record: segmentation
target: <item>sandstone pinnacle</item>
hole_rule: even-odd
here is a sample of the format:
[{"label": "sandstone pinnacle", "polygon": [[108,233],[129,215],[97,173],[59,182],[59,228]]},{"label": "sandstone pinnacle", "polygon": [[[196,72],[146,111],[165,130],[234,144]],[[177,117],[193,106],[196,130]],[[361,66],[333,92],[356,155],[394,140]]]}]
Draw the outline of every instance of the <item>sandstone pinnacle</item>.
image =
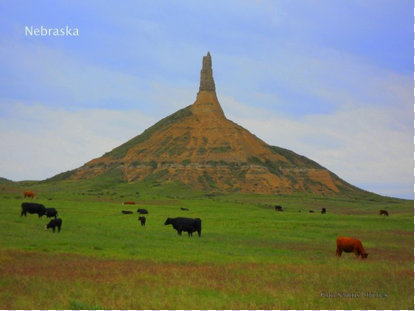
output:
[{"label": "sandstone pinnacle", "polygon": [[222,109],[216,95],[215,86],[213,77],[212,66],[212,62],[210,53],[208,52],[206,56],[203,57],[201,73],[199,92],[197,94],[197,99],[191,107],[192,112],[197,115],[201,115],[205,117],[213,114],[217,118],[223,118],[225,117]]},{"label": "sandstone pinnacle", "polygon": [[208,52],[206,56],[203,57],[201,73],[199,91],[211,91],[215,92],[215,85],[213,77],[212,66],[212,62],[210,53]]}]

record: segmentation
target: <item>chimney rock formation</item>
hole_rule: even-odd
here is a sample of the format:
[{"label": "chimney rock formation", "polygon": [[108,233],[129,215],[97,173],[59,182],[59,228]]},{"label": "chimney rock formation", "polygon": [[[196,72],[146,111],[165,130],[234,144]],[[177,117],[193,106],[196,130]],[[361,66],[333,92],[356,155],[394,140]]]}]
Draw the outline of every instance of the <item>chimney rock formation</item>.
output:
[{"label": "chimney rock formation", "polygon": [[229,192],[233,191],[270,194],[300,192],[320,194],[335,194],[362,191],[345,182],[317,163],[286,149],[269,145],[242,127],[226,118],[217,98],[213,78],[211,57],[209,52],[203,59],[199,91],[194,103],[164,118],[137,136],[100,157],[90,161],[78,169],[55,176],[54,180],[101,178],[129,182],[139,182],[160,183],[179,182],[194,188],[209,191]]},{"label": "chimney rock formation", "polygon": [[202,91],[211,91],[215,92],[215,85],[213,77],[212,66],[212,62],[210,53],[208,52],[206,56],[203,57],[201,73],[200,82],[199,92]]},{"label": "chimney rock formation", "polygon": [[201,114],[205,115],[215,114],[217,118],[223,118],[225,117],[222,109],[216,95],[215,86],[212,69],[212,62],[210,53],[208,52],[206,56],[203,57],[199,90],[196,101],[191,107],[192,111],[195,115]]}]

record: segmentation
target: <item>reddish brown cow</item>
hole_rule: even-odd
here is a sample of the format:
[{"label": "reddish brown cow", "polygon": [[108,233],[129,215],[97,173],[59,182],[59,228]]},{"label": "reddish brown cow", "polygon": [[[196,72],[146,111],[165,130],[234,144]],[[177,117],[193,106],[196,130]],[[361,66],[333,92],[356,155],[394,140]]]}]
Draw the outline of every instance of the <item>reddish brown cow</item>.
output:
[{"label": "reddish brown cow", "polygon": [[368,257],[368,253],[366,253],[364,249],[360,240],[350,237],[338,237],[337,239],[337,243],[336,256],[340,257],[343,251],[346,252],[352,252],[355,254],[356,258],[360,256],[361,256],[362,260]]},{"label": "reddish brown cow", "polygon": [[35,196],[35,192],[30,190],[25,190],[24,193],[24,198],[29,197],[33,199]]},{"label": "reddish brown cow", "polygon": [[123,202],[123,205],[133,205],[136,203],[133,201],[126,201],[128,202]]}]

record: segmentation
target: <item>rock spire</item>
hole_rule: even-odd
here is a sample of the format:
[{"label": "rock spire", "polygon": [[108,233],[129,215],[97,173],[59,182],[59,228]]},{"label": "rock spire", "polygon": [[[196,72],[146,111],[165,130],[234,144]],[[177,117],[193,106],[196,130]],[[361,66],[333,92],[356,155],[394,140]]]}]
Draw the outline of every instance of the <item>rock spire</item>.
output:
[{"label": "rock spire", "polygon": [[202,67],[201,72],[200,83],[199,92],[202,91],[211,91],[215,92],[215,85],[213,77],[212,66],[212,62],[210,53],[208,52],[206,56],[203,57]]},{"label": "rock spire", "polygon": [[206,56],[203,56],[200,83],[199,91],[197,94],[197,98],[191,108],[193,113],[197,115],[201,115],[205,116],[209,115],[214,114],[216,118],[223,118],[225,117],[222,109],[216,95],[215,86],[212,69],[212,62],[210,53],[208,52]]}]

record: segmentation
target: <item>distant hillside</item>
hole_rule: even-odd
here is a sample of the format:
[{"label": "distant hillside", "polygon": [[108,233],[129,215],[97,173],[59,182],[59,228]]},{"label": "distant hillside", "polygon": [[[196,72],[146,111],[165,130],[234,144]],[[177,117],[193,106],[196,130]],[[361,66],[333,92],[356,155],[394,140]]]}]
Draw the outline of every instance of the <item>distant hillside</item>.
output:
[{"label": "distant hillside", "polygon": [[13,183],[13,181],[5,178],[0,177],[0,184],[11,183]]}]

